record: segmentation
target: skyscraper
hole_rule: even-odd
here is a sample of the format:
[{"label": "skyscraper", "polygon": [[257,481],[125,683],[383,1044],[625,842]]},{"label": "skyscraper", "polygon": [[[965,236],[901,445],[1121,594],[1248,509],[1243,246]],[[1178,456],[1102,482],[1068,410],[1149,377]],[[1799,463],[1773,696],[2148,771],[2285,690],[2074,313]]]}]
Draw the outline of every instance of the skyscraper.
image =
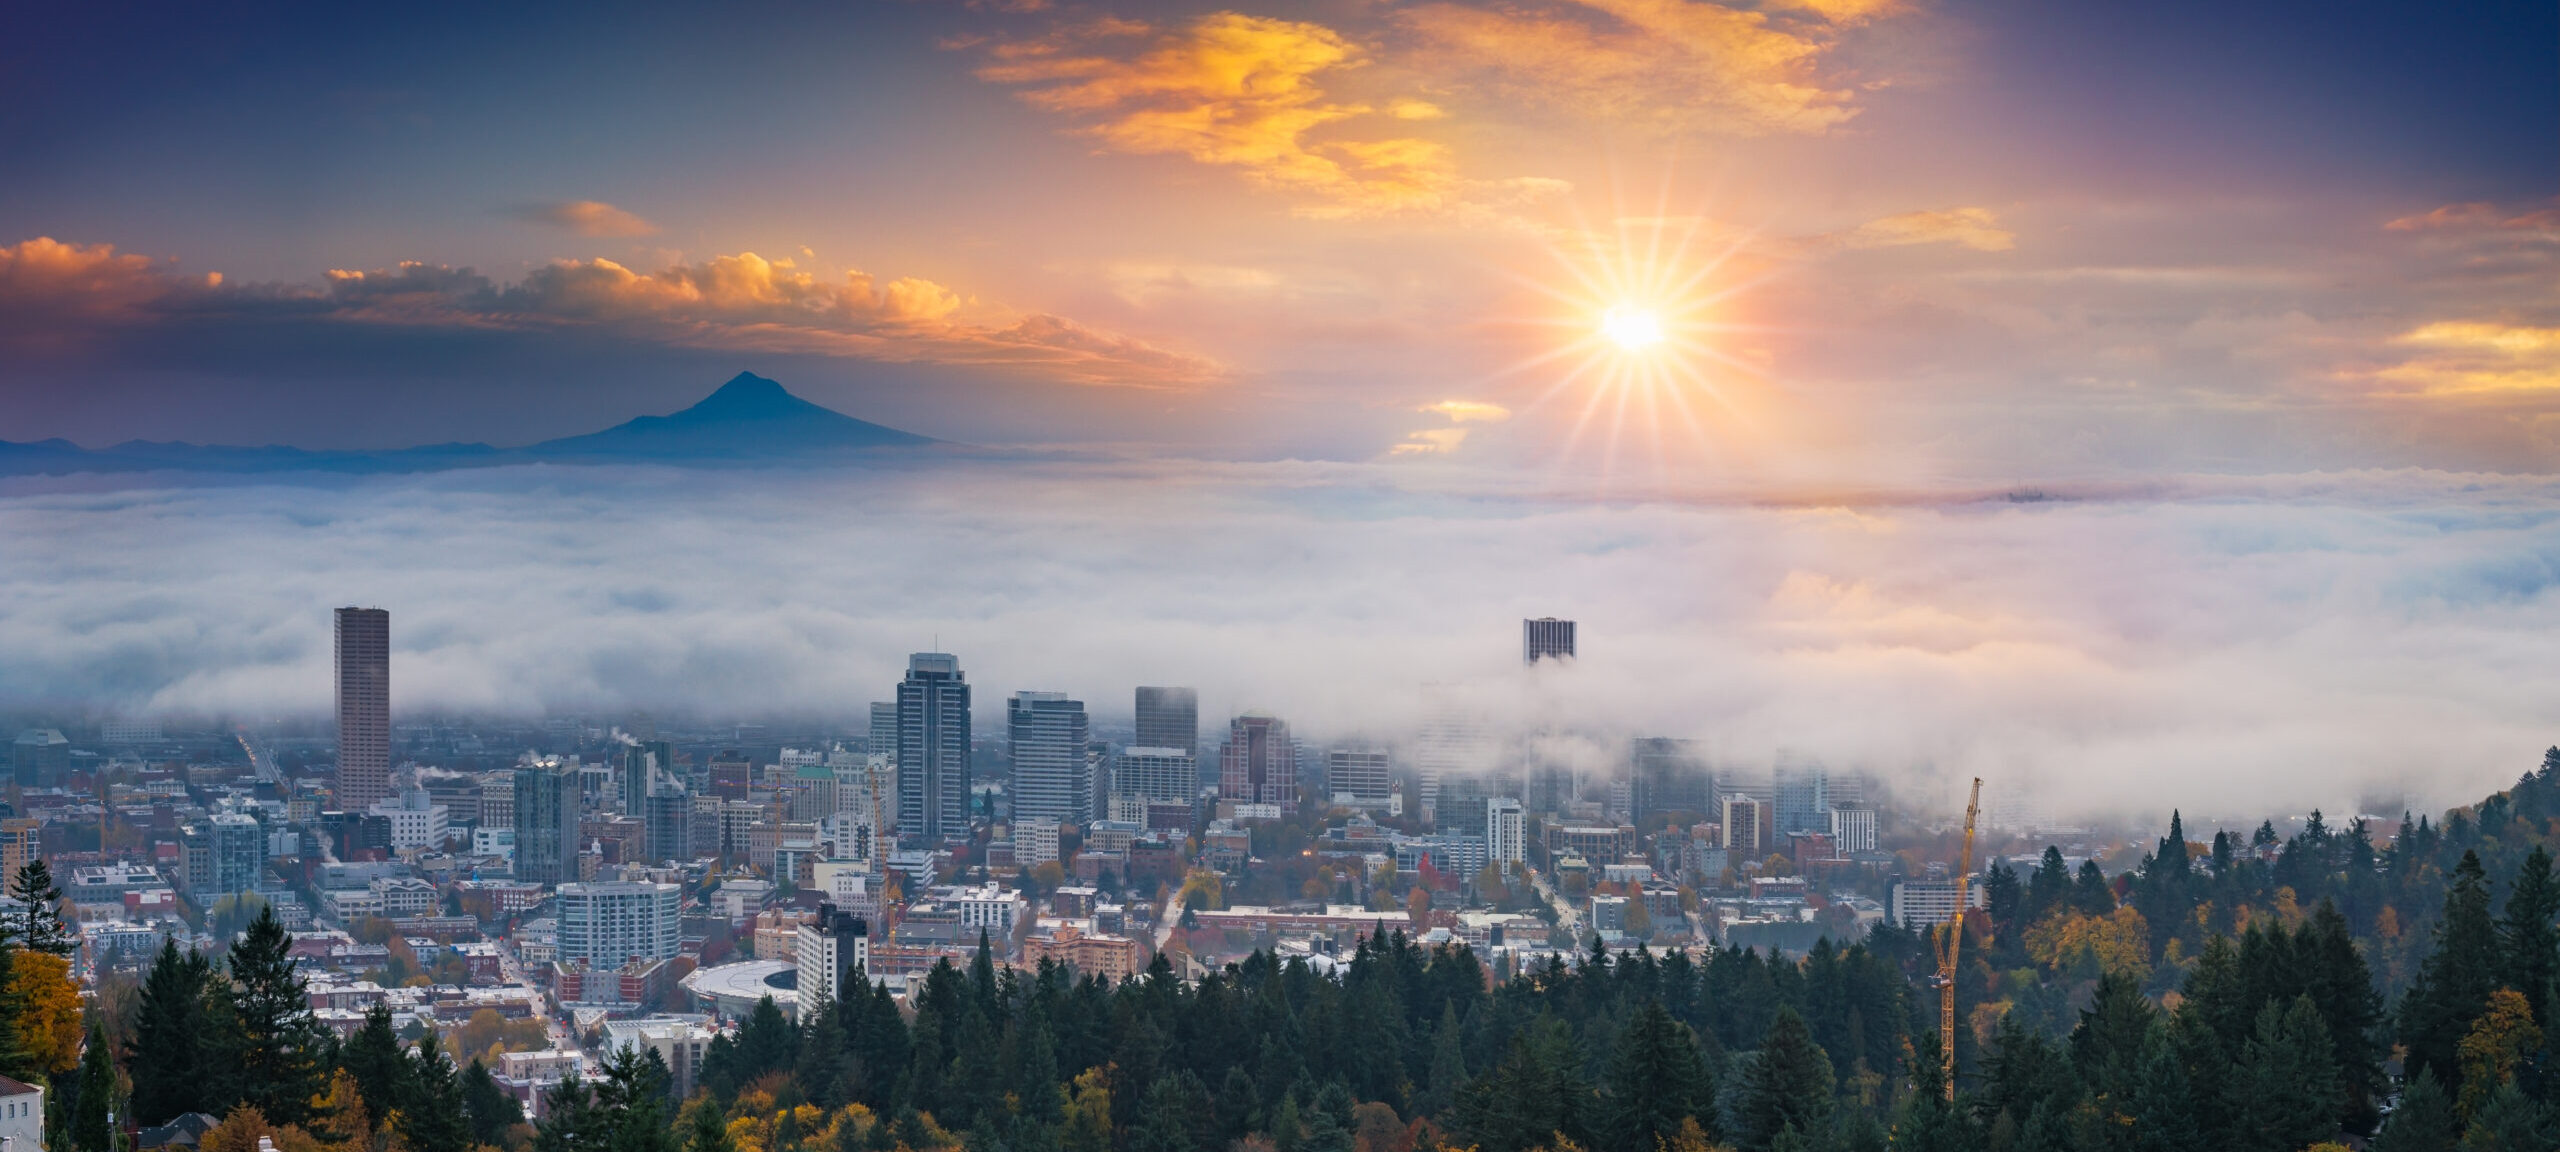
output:
[{"label": "skyscraper", "polygon": [[338,733],[338,767],[337,806],[349,812],[363,811],[390,795],[390,729],[388,713],[388,610],[346,607],[335,612]]},{"label": "skyscraper", "polygon": [[1324,791],[1331,800],[1342,803],[1385,802],[1390,795],[1390,764],[1388,754],[1382,751],[1353,749],[1332,749],[1327,754]]},{"label": "skyscraper", "polygon": [[966,837],[971,732],[969,688],[953,654],[918,653],[911,655],[908,673],[897,689],[897,829],[900,837],[930,844]]},{"label": "skyscraper", "polygon": [[1487,799],[1486,835],[1488,860],[1503,865],[1524,863],[1526,858],[1525,843],[1525,814],[1521,801],[1508,797],[1496,797]]},{"label": "skyscraper", "polygon": [[1295,807],[1296,747],[1285,722],[1268,714],[1246,713],[1232,720],[1228,739],[1220,754],[1220,799],[1240,803],[1266,803]]},{"label": "skyscraper", "polygon": [[1773,775],[1775,793],[1773,831],[1779,835],[1802,832],[1828,832],[1831,803],[1828,769],[1818,763],[1802,761],[1782,753]]},{"label": "skyscraper", "polygon": [[521,766],[515,773],[513,815],[516,838],[514,861],[516,879],[529,882],[557,884],[575,880],[581,793],[574,770],[555,763],[534,763]]},{"label": "skyscraper", "polygon": [[869,706],[869,733],[865,752],[884,755],[895,759],[898,739],[898,704],[892,702],[871,702]]},{"label": "skyscraper", "polygon": [[1523,620],[1524,649],[1524,663],[1533,665],[1542,659],[1555,659],[1572,660],[1576,655],[1576,622],[1549,617]]},{"label": "skyscraper", "polygon": [[1195,689],[1184,687],[1142,687],[1136,689],[1136,737],[1133,747],[1180,748],[1196,762],[1199,752],[1199,729],[1197,695]]},{"label": "skyscraper", "polygon": [[1122,750],[1112,786],[1113,795],[1166,803],[1196,803],[1200,789],[1199,770],[1195,756],[1182,748],[1133,745]]},{"label": "skyscraper", "polygon": [[1012,759],[1011,810],[1015,821],[1044,820],[1081,825],[1094,817],[1097,793],[1093,764],[1087,750],[1088,720],[1084,705],[1060,692],[1021,691],[1007,701],[1008,733]]},{"label": "skyscraper", "polygon": [[557,955],[562,962],[584,961],[591,970],[614,970],[632,960],[666,959],[675,956],[680,945],[680,906],[682,891],[676,884],[635,882],[570,883],[559,886],[557,904]]},{"label": "skyscraper", "polygon": [[1713,815],[1715,790],[1705,760],[1695,741],[1654,737],[1637,737],[1632,741],[1630,752],[1632,818],[1638,822],[1655,813],[1670,811],[1687,812],[1703,816]]}]

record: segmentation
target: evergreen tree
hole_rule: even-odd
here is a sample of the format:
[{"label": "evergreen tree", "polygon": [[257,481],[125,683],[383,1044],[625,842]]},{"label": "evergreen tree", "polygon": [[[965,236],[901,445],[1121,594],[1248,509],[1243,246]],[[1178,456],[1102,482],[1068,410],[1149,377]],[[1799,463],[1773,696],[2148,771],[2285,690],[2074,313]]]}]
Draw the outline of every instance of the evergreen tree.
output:
[{"label": "evergreen tree", "polygon": [[[656,1049],[634,1044],[615,1047],[602,1068],[604,1075],[595,1088],[595,1107],[604,1114],[606,1131],[600,1146],[610,1152],[676,1152],[677,1139],[668,1115],[672,1077]],[[783,1152],[793,1142],[778,1130],[774,1142],[774,1152]]]},{"label": "evergreen tree", "polygon": [[1426,1091],[1417,1110],[1425,1114],[1435,1114],[1450,1106],[1468,1078],[1462,1031],[1453,1000],[1443,1004],[1440,1025],[1434,1030]]},{"label": "evergreen tree", "polygon": [[2346,920],[2333,903],[2325,900],[2296,936],[2294,956],[2301,975],[2301,988],[2317,1004],[2331,1038],[2341,1100],[2341,1124],[2349,1131],[2369,1134],[2380,1117],[2376,1098],[2384,1083],[2382,1063],[2385,1054],[2377,1040],[2383,1017],[2383,1002]]},{"label": "evergreen tree", "polygon": [[2024,904],[2023,923],[2032,924],[2069,903],[2072,880],[2071,874],[2058,847],[2049,845],[2030,879]]},{"label": "evergreen tree", "polygon": [[2114,912],[2118,902],[2113,890],[2095,859],[2084,861],[2077,874],[2070,900],[2073,911],[2086,916],[2102,916]]},{"label": "evergreen tree", "polygon": [[460,1085],[463,1108],[474,1143],[503,1147],[511,1130],[523,1121],[522,1107],[516,1098],[497,1085],[493,1076],[479,1058],[475,1057],[461,1074]]},{"label": "evergreen tree", "polygon": [[[289,952],[292,938],[267,906],[262,905],[258,916],[228,953],[229,1000],[237,1029],[230,1044],[243,1099],[277,1125],[301,1125],[311,1120],[311,1101],[324,1090],[326,1036],[309,1006],[306,987]],[[444,1150],[412,1146],[415,1152],[440,1152]]]},{"label": "evergreen tree", "polygon": [[1659,1141],[1666,1144],[1679,1134],[1682,1121],[1711,1115],[1712,1086],[1697,1047],[1686,1028],[1673,1019],[1658,1001],[1648,1001],[1637,1010],[1634,1020],[1619,1034],[1607,1071],[1595,1129],[1609,1147],[1646,1148]]},{"label": "evergreen tree", "polygon": [[1738,1079],[1733,1100],[1727,1107],[1729,1128],[1736,1146],[1746,1152],[1768,1152],[1782,1130],[1791,1127],[1802,1133],[1827,1129],[1834,1079],[1831,1062],[1793,1007],[1781,1007],[1758,1049],[1746,1063]]},{"label": "evergreen tree", "polygon": [[1965,1109],[1946,1099],[1941,1037],[1933,1030],[1924,1030],[1913,1036],[1913,1048],[1908,1065],[1910,1088],[1895,1120],[1892,1146],[1899,1152],[1969,1152],[1983,1145],[1983,1136],[1967,1118]]},{"label": "evergreen tree", "polygon": [[116,1074],[109,1043],[101,1026],[93,1020],[88,1031],[78,1071],[77,1099],[70,1117],[70,1146],[77,1152],[110,1152],[109,1114],[116,1088]]},{"label": "evergreen tree", "polygon": [[[693,1120],[684,1152],[735,1152],[721,1111],[707,1096],[697,1101],[693,1108]],[[873,1127],[876,1131],[885,1132],[888,1126],[885,1121],[875,1120]]]},{"label": "evergreen tree", "polygon": [[408,1152],[468,1152],[472,1142],[462,1091],[452,1062],[443,1053],[432,1028],[420,1039],[412,1058],[396,1130]]},{"label": "evergreen tree", "polygon": [[1132,1152],[1214,1152],[1203,1142],[1203,1122],[1211,1119],[1212,1103],[1196,1078],[1188,1070],[1158,1077],[1147,1093],[1141,1108],[1139,1123],[1131,1130],[1129,1147]]},{"label": "evergreen tree", "polygon": [[2398,1026],[2409,1064],[2433,1070],[2439,1082],[2458,1092],[2460,1081],[2457,1052],[2461,1039],[2484,1009],[2496,981],[2502,955],[2496,925],[2491,916],[2489,890],[2477,851],[2466,850],[2453,874],[2433,947],[2401,1005]]},{"label": "evergreen tree", "polygon": [[63,894],[45,861],[41,857],[27,860],[10,879],[9,894],[22,904],[22,910],[9,927],[7,935],[18,946],[33,951],[57,955],[68,955],[78,950],[79,943],[60,915]]},{"label": "evergreen tree", "polygon": [[135,1120],[142,1125],[159,1125],[184,1112],[225,1110],[212,1093],[208,1077],[207,1006],[212,975],[210,963],[199,951],[180,951],[173,940],[167,940],[142,985],[131,1039],[126,1052],[132,1087],[131,1102]]},{"label": "evergreen tree", "polygon": [[2317,1009],[2306,995],[2287,1006],[2271,1001],[2259,1013],[2253,1037],[2244,1050],[2241,1068],[2245,1080],[2240,1119],[2240,1147],[2275,1152],[2290,1152],[2329,1137],[2337,1131],[2338,1091],[2332,1044]]},{"label": "evergreen tree", "polygon": [[610,1118],[598,1109],[594,1094],[580,1078],[573,1074],[565,1077],[550,1090],[532,1145],[532,1152],[605,1152],[611,1142]]},{"label": "evergreen tree", "polygon": [[1484,1152],[1518,1152],[1549,1145],[1558,1134],[1578,1142],[1588,1141],[1586,1103],[1590,1091],[1583,1073],[1584,1059],[1564,1021],[1545,1016],[1515,1036],[1505,1059],[1490,1072],[1466,1084],[1450,1114],[1450,1129]]},{"label": "evergreen tree", "polygon": [[368,1009],[364,1021],[341,1047],[339,1064],[354,1080],[367,1109],[377,1122],[395,1108],[402,1107],[408,1092],[409,1058],[395,1031],[388,1005],[378,1002]]},{"label": "evergreen tree", "polygon": [[2498,927],[2502,956],[2500,983],[2523,994],[2531,1007],[2534,1021],[2548,1029],[2552,1020],[2554,981],[2560,978],[2560,877],[2555,877],[2552,856],[2539,844],[2519,867]]},{"label": "evergreen tree", "polygon": [[2368,1147],[2368,1152],[2452,1152],[2456,1145],[2458,1125],[2452,1101],[2430,1069],[2421,1066],[2404,1088],[2400,1102]]},{"label": "evergreen tree", "polygon": [[2184,1152],[2209,1146],[2199,1123],[2193,1091],[2165,1028],[2155,1028],[2143,1059],[2139,1078],[2134,1085],[2131,1103],[2133,1152]]},{"label": "evergreen tree", "polygon": [[2518,1085],[2510,1082],[2497,1090],[2472,1120],[2459,1147],[2462,1152],[2547,1152],[2560,1146],[2560,1123],[2556,1123],[2551,1108],[2527,1095]]}]

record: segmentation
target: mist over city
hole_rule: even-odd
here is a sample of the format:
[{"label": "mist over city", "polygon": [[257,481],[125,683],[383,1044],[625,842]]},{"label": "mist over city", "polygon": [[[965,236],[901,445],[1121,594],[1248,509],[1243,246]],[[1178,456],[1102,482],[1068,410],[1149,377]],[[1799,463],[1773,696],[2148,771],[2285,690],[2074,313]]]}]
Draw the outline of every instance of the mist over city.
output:
[{"label": "mist over city", "polygon": [[2029,0],[987,0],[379,6],[102,2],[11,11],[0,68],[0,1152],[2555,1152],[2560,1136],[2560,19],[2549,3],[2036,3]]}]

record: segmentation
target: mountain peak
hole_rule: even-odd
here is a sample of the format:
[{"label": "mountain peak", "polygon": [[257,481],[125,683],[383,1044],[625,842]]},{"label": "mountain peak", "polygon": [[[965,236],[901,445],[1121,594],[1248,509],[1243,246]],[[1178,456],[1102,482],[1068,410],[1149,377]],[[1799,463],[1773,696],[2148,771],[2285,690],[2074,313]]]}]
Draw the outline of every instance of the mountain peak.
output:
[{"label": "mountain peak", "polygon": [[741,372],[702,400],[668,418],[683,420],[719,419],[723,420],[801,417],[828,410],[792,394],[779,382],[747,372]]},{"label": "mountain peak", "polygon": [[666,416],[643,416],[602,432],[536,444],[528,450],[546,455],[603,453],[635,456],[748,458],[934,443],[931,439],[859,420],[791,394],[781,383],[743,371],[696,404]]}]

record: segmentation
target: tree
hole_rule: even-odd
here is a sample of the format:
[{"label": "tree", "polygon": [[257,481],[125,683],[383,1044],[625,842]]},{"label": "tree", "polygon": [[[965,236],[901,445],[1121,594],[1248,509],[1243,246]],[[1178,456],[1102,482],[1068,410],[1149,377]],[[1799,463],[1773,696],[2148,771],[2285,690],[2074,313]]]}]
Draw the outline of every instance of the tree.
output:
[{"label": "tree", "polygon": [[[230,1043],[243,1098],[276,1124],[299,1125],[311,1118],[311,1101],[325,1089],[325,1072],[321,1059],[327,1040],[309,1005],[306,987],[289,952],[292,939],[268,906],[263,908],[228,954],[229,996],[237,1028]],[[415,1152],[439,1152],[443,1150],[419,1148]]]},{"label": "tree", "polygon": [[1130,1152],[1210,1152],[1203,1140],[1206,1123],[1213,1116],[1213,1104],[1207,1091],[1188,1069],[1158,1077],[1145,1095],[1137,1125],[1132,1128],[1129,1144]]},{"label": "tree", "polygon": [[2544,1152],[2560,1146],[2560,1123],[2555,1123],[2552,1109],[2529,1096],[2511,1081],[2492,1093],[2471,1123],[2460,1145],[2461,1152]]},{"label": "tree", "polygon": [[531,1152],[603,1152],[610,1137],[610,1120],[597,1108],[594,1094],[575,1074],[565,1077],[550,1090],[542,1118],[537,1124]]},{"label": "tree", "polygon": [[1831,1060],[1813,1038],[1806,1024],[1792,1006],[1781,1006],[1763,1038],[1760,1049],[1744,1065],[1729,1112],[1734,1144],[1745,1152],[1768,1152],[1783,1129],[1792,1128],[1801,1133],[1818,1131],[1827,1123],[1834,1081]]},{"label": "tree", "polygon": [[[692,1123],[684,1152],[734,1152],[722,1112],[707,1096],[692,1105]],[[874,1128],[885,1129],[885,1123],[875,1121]]]},{"label": "tree", "polygon": [[436,1034],[431,1030],[417,1043],[395,1129],[409,1152],[469,1152],[472,1141],[463,1095],[452,1062],[442,1053]]},{"label": "tree", "polygon": [[182,1113],[219,1108],[205,1072],[207,1005],[212,974],[209,961],[194,949],[181,953],[173,940],[166,940],[142,986],[133,1031],[126,1050],[132,1086],[131,1100],[135,1121],[147,1125],[161,1124]]},{"label": "tree", "polygon": [[27,860],[10,879],[9,894],[23,904],[23,910],[10,926],[7,934],[18,946],[31,951],[61,956],[78,951],[79,942],[59,914],[64,895],[52,876],[48,863],[39,857]]},{"label": "tree", "polygon": [[340,1065],[354,1082],[370,1115],[378,1121],[400,1105],[408,1090],[409,1058],[395,1031],[388,1005],[378,1002],[368,1009],[364,1020],[341,1048]]},{"label": "tree", "polygon": [[2085,860],[2077,873],[2070,900],[2073,910],[2087,916],[2104,916],[2114,911],[2118,902],[2102,870],[2095,860]]},{"label": "tree", "polygon": [[516,1098],[497,1085],[493,1076],[481,1060],[475,1056],[462,1073],[460,1083],[463,1109],[474,1144],[505,1145],[511,1130],[523,1123],[522,1107]]},{"label": "tree", "polygon": [[199,1152],[260,1152],[259,1142],[262,1137],[271,1137],[276,1129],[255,1106],[241,1105],[230,1110],[215,1126],[204,1133],[199,1143]]},{"label": "tree", "polygon": [[2316,1007],[2307,996],[2300,996],[2288,1006],[2270,1000],[2259,1013],[2253,1037],[2245,1047],[2240,1067],[2244,1080],[2240,1116],[2242,1146],[2272,1152],[2291,1152],[2336,1133],[2339,1099],[2332,1044]]},{"label": "tree", "polygon": [[1609,1063],[1595,1130],[1607,1147],[1640,1149],[1676,1138],[1682,1122],[1705,1114],[1713,1098],[1708,1072],[1688,1029],[1673,1019],[1658,1001],[1647,1001],[1619,1036]]},{"label": "tree", "polygon": [[110,1152],[109,1113],[116,1087],[116,1073],[108,1042],[102,1027],[92,1022],[79,1066],[78,1097],[71,1118],[70,1145],[77,1152]]},{"label": "tree", "polygon": [[2452,1152],[2455,1146],[2458,1127],[2452,1101],[2430,1069],[2422,1066],[2405,1086],[2400,1103],[2369,1146],[2368,1152]]},{"label": "tree", "polygon": [[2505,986],[2522,993],[2531,1010],[2531,1020],[2547,1024],[2552,1018],[2554,980],[2560,978],[2560,877],[2555,877],[2552,856],[2538,844],[2519,867],[2497,930],[2502,948],[2500,979]]},{"label": "tree", "polygon": [[[1073,1090],[1066,1101],[1060,1135],[1060,1152],[1112,1152],[1111,1101],[1107,1078],[1101,1068],[1090,1068],[1079,1074],[1073,1082]],[[692,1152],[706,1152],[697,1148]]]},{"label": "tree", "polygon": [[2490,894],[2477,852],[2466,850],[2452,875],[2434,945],[2401,1005],[2398,1025],[2410,1065],[2433,1069],[2440,1083],[2458,1088],[2461,1076],[2456,1049],[2473,1022],[2486,1008],[2490,992],[2495,988],[2501,952],[2497,930],[2489,912]]},{"label": "tree", "polygon": [[2465,1117],[2474,1117],[2498,1088],[2513,1082],[2519,1065],[2542,1047],[2543,1033],[2536,1025],[2525,996],[2513,989],[2501,987],[2491,994],[2487,1007],[2458,1046],[2458,1062],[2463,1074],[2456,1110]]}]

